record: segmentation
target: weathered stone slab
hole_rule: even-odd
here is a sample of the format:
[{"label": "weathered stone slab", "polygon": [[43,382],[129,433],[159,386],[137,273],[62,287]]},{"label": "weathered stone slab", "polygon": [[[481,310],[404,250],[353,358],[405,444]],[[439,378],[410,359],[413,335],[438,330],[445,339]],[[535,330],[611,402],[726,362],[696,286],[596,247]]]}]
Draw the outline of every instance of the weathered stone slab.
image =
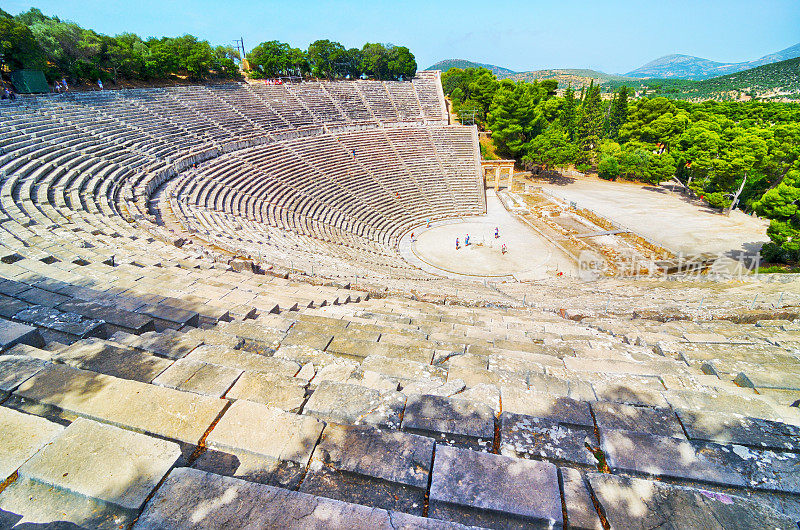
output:
[{"label": "weathered stone slab", "polygon": [[131,347],[152,353],[172,359],[179,359],[184,357],[203,342],[201,339],[189,337],[184,333],[171,330],[166,330],[162,332],[148,332],[141,335],[133,335],[122,332],[115,333],[111,338],[112,341]]},{"label": "weathered stone slab", "polygon": [[503,412],[501,416],[500,437],[500,452],[504,455],[518,458],[539,459],[590,466],[596,466],[597,461],[585,445],[587,440],[593,447],[597,444],[592,427],[583,426],[559,422],[554,420]]},{"label": "weathered stone slab", "polygon": [[304,406],[304,413],[313,415],[326,421],[344,424],[357,424],[378,425],[393,428],[399,428],[401,415],[405,407],[406,399],[404,395],[398,392],[386,392],[382,394],[375,390],[363,386],[329,381],[322,381]]},{"label": "weathered stone slab", "polygon": [[193,462],[191,467],[199,470],[249,481],[294,490],[298,488],[305,474],[306,467],[295,462],[278,460],[267,456],[255,454],[242,450],[228,448],[224,451],[207,449]]},{"label": "weathered stone slab", "polygon": [[38,372],[48,364],[46,361],[39,359],[23,355],[2,355],[0,358],[0,398],[5,396]]},{"label": "weathered stone slab", "polygon": [[134,349],[123,347],[102,339],[92,338],[80,340],[60,351],[52,357],[54,361],[63,363],[74,367],[101,373],[121,378],[149,383],[162,372],[171,366],[172,361],[143,353]]},{"label": "weathered stone slab", "polygon": [[229,390],[238,377],[242,374],[241,370],[223,366],[185,359],[179,359],[152,381],[153,384],[178,390],[216,397],[221,397]]},{"label": "weathered stone slab", "polygon": [[322,431],[324,423],[310,417],[288,413],[279,409],[243,400],[239,400],[232,404],[209,434],[206,440],[207,447],[218,451],[239,450],[279,460],[292,461],[303,465],[307,464]]},{"label": "weathered stone slab", "polygon": [[385,509],[397,510],[417,515],[422,515],[432,461],[434,444],[433,440],[411,434],[394,431],[384,431],[364,426],[344,426],[329,424],[325,429],[313,457],[309,471],[303,482],[301,491],[312,494]]},{"label": "weathered stone slab", "polygon": [[578,530],[601,530],[603,527],[589,491],[580,472],[576,469],[562,467],[558,469],[561,476],[567,519],[566,527]]},{"label": "weathered stone slab", "polygon": [[440,443],[471,448],[476,450],[490,451],[494,440],[494,412],[488,405],[460,399],[426,395],[409,396],[403,418],[401,429],[433,437]]},{"label": "weathered stone slab", "polygon": [[35,327],[15,322],[4,320],[0,320],[0,352],[7,350],[17,344],[26,344],[36,347],[42,347],[44,342],[39,332]]},{"label": "weathered stone slab", "polygon": [[224,346],[233,349],[238,349],[244,345],[244,339],[232,333],[215,329],[209,329],[193,328],[185,332],[186,337],[190,339],[196,339],[207,345]]},{"label": "weathered stone slab", "polygon": [[355,374],[359,366],[355,361],[342,360],[339,362],[327,365],[318,370],[315,377],[312,382],[312,386],[319,384],[323,381],[327,381],[343,383],[348,381]]},{"label": "weathered stone slab", "polygon": [[183,326],[197,326],[199,323],[199,314],[196,312],[171,306],[163,303],[148,305],[137,310],[137,312],[147,315],[165,324],[169,327],[173,327],[177,329]]},{"label": "weathered stone slab", "polygon": [[43,418],[23,413],[4,407],[0,407],[0,484],[4,481],[39,450],[62,432],[64,428]]},{"label": "weathered stone slab", "polygon": [[298,529],[321,528],[346,528],[354,530],[369,530],[373,529],[394,530],[464,528],[450,523],[338,501],[213,474],[189,468],[178,468],[173,470],[145,509],[134,528],[138,530],[158,530],[169,528],[203,529],[228,527],[233,528]]},{"label": "weathered stone slab", "polygon": [[333,337],[333,334],[324,334],[317,332],[306,331],[290,329],[286,336],[280,342],[281,345],[298,345],[305,346],[319,350],[325,350]]},{"label": "weathered stone slab", "polygon": [[269,324],[264,325],[256,323],[237,321],[221,323],[217,325],[217,329],[237,336],[244,340],[243,348],[250,350],[261,350],[268,349],[273,350],[277,349],[281,341],[286,335],[285,330],[269,327]]},{"label": "weathered stone slab", "polygon": [[664,388],[662,383],[657,378],[632,378],[618,378],[598,380],[591,383],[598,400],[634,405],[668,408],[669,404],[663,393]]},{"label": "weathered stone slab", "polygon": [[368,370],[364,371],[358,370],[345,382],[349,384],[355,384],[367,387],[382,393],[392,391],[397,391],[399,386],[398,379],[386,377],[380,373]]},{"label": "weathered stone slab", "polygon": [[757,418],[750,418],[738,415],[722,413],[679,411],[678,415],[690,439],[710,441],[724,444],[732,443],[754,447],[787,451],[800,452],[800,427],[793,425]]},{"label": "weathered stone slab", "polygon": [[39,411],[40,406],[125,427],[129,429],[191,444],[197,443],[222,409],[225,403],[221,400],[82,370],[63,365],[50,364],[20,386],[14,394],[22,403],[17,407],[27,410]]},{"label": "weathered stone slab", "polygon": [[639,432],[662,436],[669,436],[677,438],[685,438],[684,432],[673,410],[668,408],[638,407],[608,402],[596,402],[591,405],[600,434],[613,430],[618,430]]},{"label": "weathered stone slab", "polygon": [[373,371],[398,380],[410,380],[414,381],[425,380],[437,380],[443,384],[447,376],[446,372],[441,368],[406,359],[390,358],[379,355],[370,355],[363,360],[361,367],[362,371]]},{"label": "weathered stone slab", "polygon": [[514,387],[502,387],[501,392],[504,411],[530,416],[553,419],[562,422],[593,427],[594,423],[588,403],[564,397],[559,397],[542,392],[522,390]]},{"label": "weathered stone slab", "polygon": [[29,324],[67,334],[78,338],[95,337],[103,337],[105,333],[103,321],[90,319],[86,319],[82,316],[74,313],[67,313],[43,306],[34,306],[16,314],[15,318]]},{"label": "weathered stone slab", "polygon": [[749,484],[738,471],[707,458],[705,454],[699,451],[687,441],[678,439],[624,431],[610,431],[601,436],[601,447],[612,470],[644,473],[656,477],[666,477],[722,484],[732,486],[745,486]]},{"label": "weathered stone slab", "polygon": [[464,390],[465,384],[461,379],[454,379],[446,383],[442,383],[438,381],[431,380],[425,381],[413,381],[405,385],[402,389],[403,393],[407,395],[416,394],[420,394],[435,395],[445,397],[450,397]]},{"label": "weathered stone slab", "polygon": [[672,390],[665,392],[665,396],[674,409],[681,411],[696,411],[740,414],[748,417],[774,419],[778,416],[773,406],[754,395],[749,398],[739,395],[735,396],[723,393],[715,393],[687,390]]},{"label": "weathered stone slab", "polygon": [[56,308],[62,311],[79,314],[87,318],[98,320],[102,320],[111,325],[136,334],[142,333],[155,330],[152,318],[144,315],[119,308],[106,306],[93,302],[76,299],[71,299],[58,305]]},{"label": "weathered stone slab", "polygon": [[800,454],[796,453],[755,449],[736,444],[724,445],[707,442],[698,442],[693,444],[699,454],[708,461],[723,468],[732,470],[742,476],[750,488],[775,491],[796,494],[800,493]]},{"label": "weathered stone slab", "polygon": [[20,515],[27,521],[37,523],[71,523],[88,527],[106,527],[130,524],[154,488],[182,454],[177,444],[135,433],[79,417],[59,436],[37,453],[19,469],[19,478],[0,497],[0,509]]},{"label": "weathered stone slab", "polygon": [[330,365],[344,362],[348,362],[354,366],[358,366],[356,362],[351,360],[347,360],[335,355],[303,345],[281,345],[275,352],[272,357],[296,362],[302,365],[309,363],[313,363],[315,367],[322,368]]},{"label": "weathered stone slab", "polygon": [[264,372],[245,371],[225,396],[232,399],[243,399],[279,408],[286,411],[293,412],[299,411],[305,400],[307,381],[299,378],[269,374]]},{"label": "weathered stone slab", "polygon": [[796,522],[765,505],[755,501],[727,494],[677,486],[641,479],[594,473],[588,477],[592,488],[612,529],[650,529],[655,528],[688,529],[766,528],[787,530],[796,528]]},{"label": "weathered stone slab", "polygon": [[510,528],[548,528],[559,527],[563,524],[562,507],[556,467],[549,463],[519,459],[437,445],[429,501],[429,516],[479,526]]},{"label": "weathered stone slab", "polygon": [[293,376],[300,370],[300,365],[294,362],[276,358],[248,351],[231,349],[224,346],[213,346],[201,345],[194,349],[186,358],[190,360],[197,361],[250,371],[260,371],[278,375]]},{"label": "weathered stone slab", "polygon": [[413,361],[425,364],[429,364],[433,358],[433,349],[420,346],[402,346],[385,343],[378,343],[351,339],[338,336],[335,336],[328,346],[326,351],[347,355],[357,359],[375,355],[395,359],[401,359]]},{"label": "weathered stone slab", "polygon": [[733,382],[740,386],[761,389],[771,389],[800,390],[800,373],[796,370],[791,372],[784,364],[781,369],[769,370],[761,369],[755,367],[744,372],[739,372]]},{"label": "weathered stone slab", "polygon": [[[527,378],[527,382],[531,390],[581,401],[593,401],[597,399],[591,384],[578,378],[573,375],[564,375],[558,377],[550,373],[546,374],[530,373]],[[555,371],[548,368],[549,372]]]}]

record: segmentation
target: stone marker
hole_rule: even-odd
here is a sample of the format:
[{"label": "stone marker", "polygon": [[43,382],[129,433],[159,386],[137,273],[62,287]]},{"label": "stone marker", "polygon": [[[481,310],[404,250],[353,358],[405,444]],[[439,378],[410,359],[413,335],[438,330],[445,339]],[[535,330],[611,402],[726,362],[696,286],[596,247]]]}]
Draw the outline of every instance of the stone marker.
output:
[{"label": "stone marker", "polygon": [[28,459],[34,455],[38,450],[62,432],[64,428],[43,418],[23,413],[4,407],[0,407],[0,484],[4,481]]},{"label": "stone marker", "polygon": [[134,528],[138,530],[161,530],[167,528],[203,529],[212,528],[254,528],[277,529],[342,528],[361,530],[459,529],[465,527],[451,523],[338,501],[213,474],[189,468],[178,468],[173,470],[146,507]]},{"label": "stone marker", "polygon": [[289,413],[276,408],[239,399],[228,409],[205,440],[207,447],[218,451],[240,450],[278,460],[292,461],[303,465],[307,464],[322,431],[324,423],[310,417]]},{"label": "stone marker", "polygon": [[432,439],[407,433],[382,430],[367,426],[346,426],[328,423],[314,452],[309,471],[303,482],[301,491],[313,494],[386,509],[397,510],[422,516],[432,460],[434,444]]},{"label": "stone marker", "polygon": [[566,462],[594,467],[598,462],[584,444],[588,441],[593,446],[598,445],[592,427],[576,425],[560,422],[554,420],[503,412],[501,416],[500,439],[500,450],[501,454],[518,458],[539,459]]},{"label": "stone marker", "polygon": [[588,476],[590,484],[612,529],[627,530],[660,528],[671,529],[697,529],[722,530],[732,528],[763,528],[793,530],[797,528],[796,522],[784,515],[779,514],[769,507],[756,501],[722,493],[677,486],[641,479],[593,473]]},{"label": "stone marker", "polygon": [[494,412],[488,405],[460,399],[426,395],[413,395],[409,396],[402,423],[402,429],[435,438],[440,443],[491,452],[494,438]]},{"label": "stone marker", "polygon": [[563,524],[562,505],[556,468],[553,464],[514,458],[437,445],[430,491],[429,516],[470,525],[509,528],[560,528]]},{"label": "stone marker", "polygon": [[[53,511],[62,497],[76,497],[75,503],[80,505],[83,498],[100,506],[102,511],[129,524],[136,515],[149,495],[182,454],[176,444],[79,417],[49,445],[42,449],[19,469],[20,482],[18,492],[7,504],[3,502],[2,509],[25,515],[29,508],[34,514],[41,513],[42,507],[35,505],[43,504]],[[82,514],[71,514],[63,509],[64,505],[69,506],[71,502],[57,505],[64,518],[54,519],[70,521],[70,515],[80,515],[74,523],[83,525]],[[18,493],[29,488],[33,494],[27,501]],[[34,486],[46,486],[53,493],[48,495],[47,490]],[[5,491],[1,497],[5,500]]]}]

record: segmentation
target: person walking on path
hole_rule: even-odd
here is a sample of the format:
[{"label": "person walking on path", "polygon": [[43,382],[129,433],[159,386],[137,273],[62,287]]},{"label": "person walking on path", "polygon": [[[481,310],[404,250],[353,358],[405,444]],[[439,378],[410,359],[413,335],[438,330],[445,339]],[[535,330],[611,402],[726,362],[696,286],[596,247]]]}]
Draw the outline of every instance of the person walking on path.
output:
[{"label": "person walking on path", "polygon": [[459,240],[457,237],[455,241],[455,246],[456,250],[458,250],[460,249],[460,245]]}]

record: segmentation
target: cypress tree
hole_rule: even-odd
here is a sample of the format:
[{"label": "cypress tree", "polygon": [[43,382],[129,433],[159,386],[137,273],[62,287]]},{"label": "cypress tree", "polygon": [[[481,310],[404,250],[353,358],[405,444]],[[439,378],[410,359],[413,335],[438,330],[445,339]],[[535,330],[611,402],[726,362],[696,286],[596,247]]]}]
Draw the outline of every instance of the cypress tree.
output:
[{"label": "cypress tree", "polygon": [[620,129],[627,121],[628,109],[628,86],[622,86],[616,94],[615,94],[611,104],[609,115],[609,120],[608,137],[613,139],[617,137]]}]

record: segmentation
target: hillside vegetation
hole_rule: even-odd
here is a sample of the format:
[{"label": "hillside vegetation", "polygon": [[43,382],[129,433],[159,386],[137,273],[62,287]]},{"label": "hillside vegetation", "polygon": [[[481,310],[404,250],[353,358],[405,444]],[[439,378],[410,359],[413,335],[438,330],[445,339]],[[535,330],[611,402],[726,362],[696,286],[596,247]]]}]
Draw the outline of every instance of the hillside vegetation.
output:
[{"label": "hillside vegetation", "polygon": [[713,100],[723,101],[755,98],[765,100],[800,100],[800,57],[779,62],[768,64],[747,70],[701,81],[666,79],[639,80],[635,82],[614,80],[606,84],[607,90],[613,91],[624,84],[630,86],[644,95],[661,95],[669,98],[696,101]]}]

